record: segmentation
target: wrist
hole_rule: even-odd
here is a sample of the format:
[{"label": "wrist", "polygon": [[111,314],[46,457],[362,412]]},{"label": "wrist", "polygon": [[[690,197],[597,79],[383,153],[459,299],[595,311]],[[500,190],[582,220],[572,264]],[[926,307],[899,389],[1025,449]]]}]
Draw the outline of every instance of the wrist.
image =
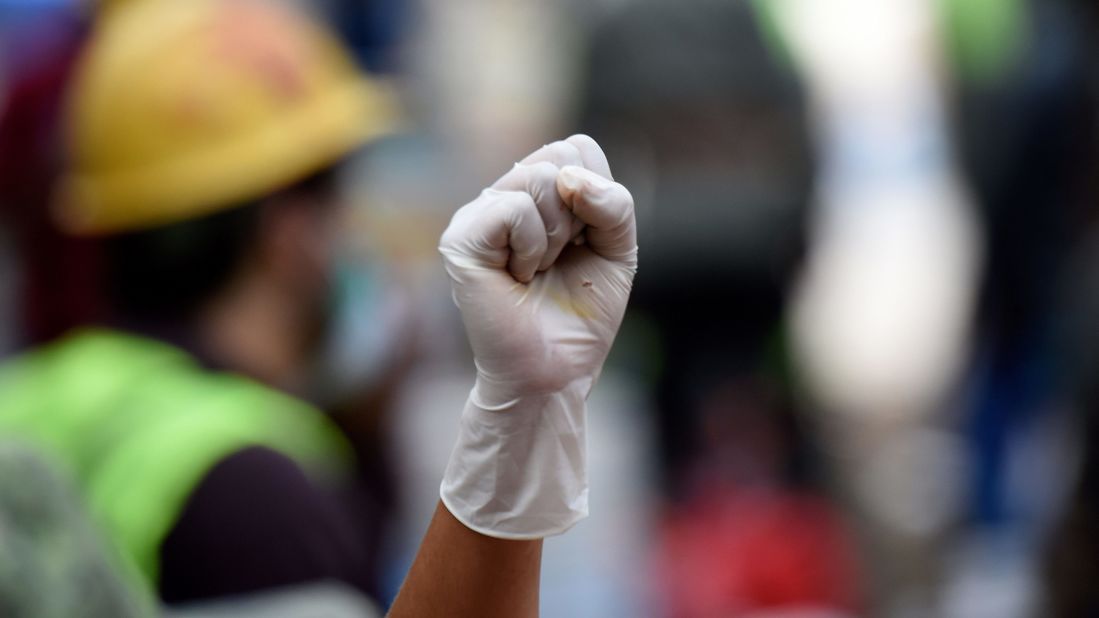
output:
[{"label": "wrist", "polygon": [[485,406],[479,388],[475,386],[462,414],[458,439],[446,470],[440,490],[442,501],[450,512],[467,527],[487,536],[510,539],[534,539],[563,533],[588,515],[588,488],[585,445],[585,400],[591,379],[570,383],[569,387],[552,393],[520,396],[500,404]]},{"label": "wrist", "polygon": [[547,388],[535,389],[493,379],[479,371],[467,403],[487,412],[509,413],[513,415],[535,413],[557,401],[572,406],[583,406],[595,379],[589,376],[584,376]]}]

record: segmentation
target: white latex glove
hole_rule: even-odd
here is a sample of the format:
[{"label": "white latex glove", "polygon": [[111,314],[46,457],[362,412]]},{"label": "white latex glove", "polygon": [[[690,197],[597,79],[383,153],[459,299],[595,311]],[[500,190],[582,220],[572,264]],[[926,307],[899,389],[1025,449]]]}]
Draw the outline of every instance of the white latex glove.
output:
[{"label": "white latex glove", "polygon": [[455,214],[439,245],[476,361],[477,377],[462,416],[458,439],[441,484],[441,500],[454,516],[471,529],[498,538],[531,539],[562,533],[588,514],[588,490],[585,447],[585,401],[595,382],[623,317],[637,263],[636,229],[632,196],[622,185],[613,182],[605,155],[591,137],[577,136],[546,146],[528,157]]}]

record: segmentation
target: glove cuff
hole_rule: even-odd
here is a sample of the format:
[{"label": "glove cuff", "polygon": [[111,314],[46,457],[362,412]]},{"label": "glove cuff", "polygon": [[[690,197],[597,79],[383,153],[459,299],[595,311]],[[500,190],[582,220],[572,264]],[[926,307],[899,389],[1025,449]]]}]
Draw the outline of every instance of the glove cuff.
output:
[{"label": "glove cuff", "polygon": [[585,445],[585,400],[590,387],[590,379],[556,393],[514,399],[500,406],[486,407],[480,401],[475,387],[467,401],[461,420],[459,434],[440,488],[441,499],[449,511],[466,526],[486,536],[508,539],[536,539],[563,533],[588,515],[588,485]]}]

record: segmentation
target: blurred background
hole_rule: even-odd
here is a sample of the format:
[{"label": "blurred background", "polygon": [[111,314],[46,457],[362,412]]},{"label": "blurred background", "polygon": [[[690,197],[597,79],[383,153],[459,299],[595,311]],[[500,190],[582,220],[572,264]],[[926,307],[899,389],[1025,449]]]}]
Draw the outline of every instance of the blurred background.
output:
[{"label": "blurred background", "polygon": [[[378,518],[371,589],[381,607],[392,601],[427,526],[474,368],[435,246],[452,213],[532,149],[580,131],[595,137],[638,204],[640,267],[627,317],[590,406],[591,518],[545,544],[542,615],[582,617],[883,616],[1010,617],[1099,615],[1099,320],[1099,196],[1096,135],[1099,88],[1096,6],[1083,0],[509,0],[300,0],[293,4],[336,31],[361,67],[394,86],[404,118],[400,132],[373,141],[340,170],[337,187],[345,212],[338,304],[302,394],[321,408],[367,420],[371,438],[359,465]],[[63,124],[66,88],[101,6],[74,0],[0,0],[0,354],[9,357],[106,318],[97,274],[104,261],[99,243],[59,233],[50,219],[51,193],[67,155]]]}]

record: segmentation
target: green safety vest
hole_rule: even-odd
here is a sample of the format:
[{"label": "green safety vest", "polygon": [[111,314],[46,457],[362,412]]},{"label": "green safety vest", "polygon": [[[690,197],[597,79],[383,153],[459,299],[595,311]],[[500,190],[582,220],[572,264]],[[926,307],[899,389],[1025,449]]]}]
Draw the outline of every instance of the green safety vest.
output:
[{"label": "green safety vest", "polygon": [[148,592],[157,589],[160,545],[173,527],[191,493],[214,465],[230,454],[248,446],[270,447],[292,458],[309,473],[332,479],[344,473],[350,462],[350,449],[341,434],[323,414],[302,402],[237,375],[207,371],[179,349],[152,340],[105,330],[82,330],[0,366],[0,432],[28,442],[54,456],[66,469],[87,502],[90,513]]}]

